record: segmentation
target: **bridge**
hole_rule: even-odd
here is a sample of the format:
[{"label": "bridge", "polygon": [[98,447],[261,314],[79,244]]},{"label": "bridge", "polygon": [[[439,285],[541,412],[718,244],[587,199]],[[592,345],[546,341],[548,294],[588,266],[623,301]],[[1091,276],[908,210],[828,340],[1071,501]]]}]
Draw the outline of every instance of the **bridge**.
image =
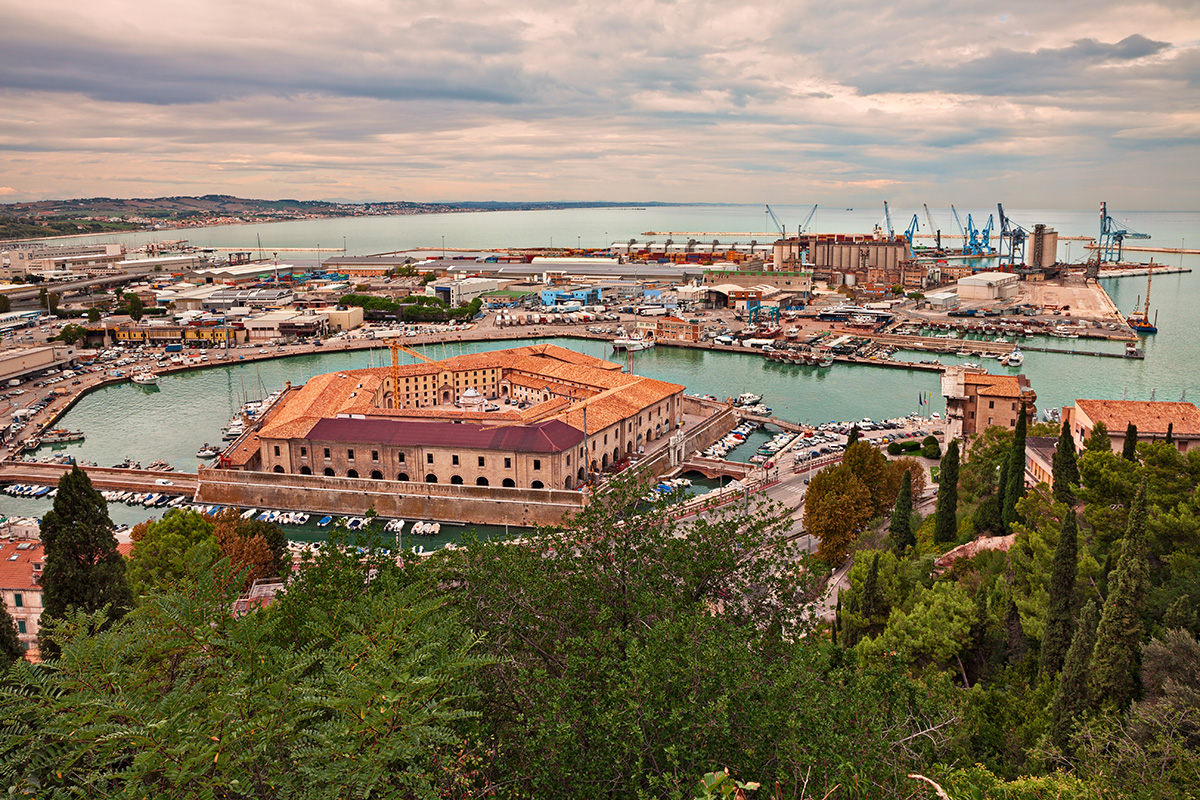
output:
[{"label": "bridge", "polygon": [[682,462],[677,471],[679,473],[691,471],[701,473],[705,478],[732,477],[740,480],[745,478],[758,467],[747,463],[708,458],[701,456],[694,456]]},{"label": "bridge", "polygon": [[[145,493],[153,492],[194,496],[197,488],[197,475],[193,473],[170,472],[86,466],[81,466],[97,490],[125,490]],[[0,484],[25,484],[49,486],[57,485],[61,477],[71,469],[71,465],[52,463],[13,461],[0,462]],[[158,484],[157,481],[166,479],[172,483],[169,487]]]}]

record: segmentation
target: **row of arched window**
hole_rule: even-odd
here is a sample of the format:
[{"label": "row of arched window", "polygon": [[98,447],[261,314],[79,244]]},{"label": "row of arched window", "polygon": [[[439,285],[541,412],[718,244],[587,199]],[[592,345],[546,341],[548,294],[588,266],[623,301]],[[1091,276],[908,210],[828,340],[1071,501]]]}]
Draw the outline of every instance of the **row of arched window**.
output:
[{"label": "row of arched window", "polygon": [[[374,480],[383,480],[384,476],[380,470],[372,470],[367,477]],[[486,487],[491,485],[489,479],[481,476],[475,480],[475,485]],[[464,485],[464,479],[458,475],[452,475],[449,482],[453,485]],[[516,488],[516,482],[510,478],[504,478],[501,485],[506,488]],[[394,480],[407,482],[412,480],[408,473],[399,472]],[[438,483],[439,479],[435,474],[429,473],[424,478],[424,483]],[[362,477],[356,469],[349,469],[343,477],[352,478],[358,478]],[[327,466],[322,473],[327,477],[337,477],[335,470]],[[530,488],[539,489],[544,487],[543,481],[535,480],[530,484]],[[300,475],[312,475],[312,470],[307,466],[301,466]],[[276,465],[273,470],[276,474],[285,472],[283,465]]]}]

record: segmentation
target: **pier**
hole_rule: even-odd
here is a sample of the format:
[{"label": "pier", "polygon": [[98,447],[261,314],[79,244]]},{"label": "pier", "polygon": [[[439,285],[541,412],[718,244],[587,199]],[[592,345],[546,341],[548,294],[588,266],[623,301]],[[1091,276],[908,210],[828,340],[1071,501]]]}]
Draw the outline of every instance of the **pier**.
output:
[{"label": "pier", "polygon": [[[197,474],[171,471],[142,470],[88,466],[81,466],[97,490],[123,490],[150,493],[179,494],[193,496],[198,486]],[[57,463],[14,461],[0,462],[0,483],[7,484],[11,483],[50,486],[57,485],[61,477],[71,470],[71,465]],[[160,480],[170,480],[170,485],[159,485]]]}]

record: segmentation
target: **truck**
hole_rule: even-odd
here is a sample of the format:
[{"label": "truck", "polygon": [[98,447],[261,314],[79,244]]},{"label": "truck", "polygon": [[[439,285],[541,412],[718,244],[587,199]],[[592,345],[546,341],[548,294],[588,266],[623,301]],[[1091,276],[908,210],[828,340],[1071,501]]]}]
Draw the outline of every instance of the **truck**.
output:
[{"label": "truck", "polygon": [[167,344],[164,348],[164,352],[173,353],[182,352],[182,344],[176,343],[174,344]]},{"label": "truck", "polygon": [[665,316],[668,312],[667,308],[660,306],[647,306],[641,308],[638,313],[642,316]]}]

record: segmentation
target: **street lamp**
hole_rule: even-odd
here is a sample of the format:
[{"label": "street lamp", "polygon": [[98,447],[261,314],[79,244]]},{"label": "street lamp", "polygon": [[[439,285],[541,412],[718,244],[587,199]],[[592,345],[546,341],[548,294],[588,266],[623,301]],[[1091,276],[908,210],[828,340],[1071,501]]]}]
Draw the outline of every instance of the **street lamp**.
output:
[{"label": "street lamp", "polygon": [[446,256],[445,251],[445,236],[443,235],[441,236],[442,246],[442,259],[444,260]]}]

